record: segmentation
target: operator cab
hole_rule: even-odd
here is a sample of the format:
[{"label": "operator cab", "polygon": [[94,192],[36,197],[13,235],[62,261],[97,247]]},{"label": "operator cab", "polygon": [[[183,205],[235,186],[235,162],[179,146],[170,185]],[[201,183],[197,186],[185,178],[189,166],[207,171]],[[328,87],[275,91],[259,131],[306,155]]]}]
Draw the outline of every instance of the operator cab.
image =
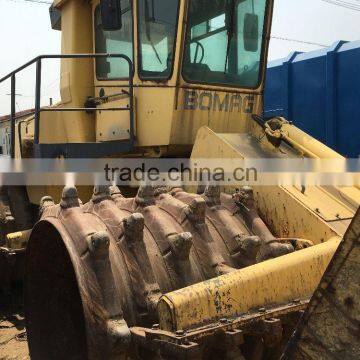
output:
[{"label": "operator cab", "polygon": [[[95,53],[123,53],[133,60],[137,55],[137,76],[144,81],[168,81],[173,75],[174,61],[182,62],[181,77],[188,83],[199,83],[240,88],[257,88],[259,83],[266,1],[262,0],[190,0],[184,3],[184,21],[179,21],[182,0],[140,0],[136,1],[122,0],[101,0],[94,10]],[[96,72],[97,78],[106,80],[119,79],[126,77],[127,68],[120,66],[115,58],[110,62],[101,58],[97,63]],[[182,54],[175,55],[177,41],[182,48]],[[113,11],[101,12],[110,6]],[[133,36],[137,32],[137,39]]]},{"label": "operator cab", "polygon": [[[265,63],[266,42],[268,5],[266,0],[139,0],[135,1],[123,0],[103,0],[93,4],[94,24],[94,52],[99,53],[119,53],[127,55],[134,62],[134,90],[136,101],[136,134],[138,146],[191,146],[200,127],[206,125],[217,131],[228,132],[238,132],[245,128],[243,116],[259,110],[261,97],[255,96],[261,93]],[[127,64],[115,58],[111,59],[102,58],[96,60],[95,75],[95,87],[97,95],[116,93],[116,89],[110,86],[127,80],[128,74]],[[97,114],[97,141],[122,139],[119,131],[109,132],[101,123],[109,123],[109,114]],[[102,8],[111,6],[113,11],[102,12]],[[110,136],[104,138],[104,133]]]}]

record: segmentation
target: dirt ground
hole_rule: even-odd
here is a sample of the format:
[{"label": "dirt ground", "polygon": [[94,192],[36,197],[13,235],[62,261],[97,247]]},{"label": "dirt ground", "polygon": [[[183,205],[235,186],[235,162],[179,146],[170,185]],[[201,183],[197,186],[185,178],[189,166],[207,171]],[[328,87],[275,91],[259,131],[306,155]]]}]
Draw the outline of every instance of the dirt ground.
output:
[{"label": "dirt ground", "polygon": [[17,289],[10,295],[6,295],[0,291],[0,360],[26,360],[30,359],[28,349],[26,338],[25,323],[24,319],[21,289]]}]

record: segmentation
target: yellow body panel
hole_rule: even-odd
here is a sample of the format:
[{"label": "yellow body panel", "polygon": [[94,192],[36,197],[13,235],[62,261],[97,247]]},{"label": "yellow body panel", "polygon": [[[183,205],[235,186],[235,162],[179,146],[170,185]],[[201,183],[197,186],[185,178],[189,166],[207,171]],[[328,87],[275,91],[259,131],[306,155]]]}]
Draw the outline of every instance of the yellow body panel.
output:
[{"label": "yellow body panel", "polygon": [[247,94],[243,94],[239,91],[227,92],[219,90],[204,90],[194,89],[188,87],[179,89],[177,100],[177,110],[173,121],[170,142],[173,144],[194,144],[197,132],[202,126],[206,126],[217,132],[236,133],[245,132],[251,113],[255,111],[259,107],[260,99],[260,95]]},{"label": "yellow body panel", "polygon": [[[93,53],[93,43],[92,39],[93,27],[91,7],[87,2],[82,1],[69,0],[69,1],[59,2],[58,6],[61,10],[61,21],[62,29],[61,50],[62,54],[70,54]],[[56,113],[41,113],[40,130],[40,142],[47,143],[86,142],[95,141],[94,122],[94,115],[83,112],[61,112]],[[70,107],[72,108],[83,107],[87,97],[94,96],[94,84],[93,63],[93,59],[62,59],[61,64],[60,90],[62,102],[57,107]]]},{"label": "yellow body panel", "polygon": [[[128,140],[129,138],[130,115],[128,111],[98,111],[96,114],[96,142],[110,141],[123,140]],[[125,108],[129,107],[129,95],[121,95],[114,98],[110,103],[98,105],[98,109],[103,109],[109,108],[109,105],[114,108]]]}]

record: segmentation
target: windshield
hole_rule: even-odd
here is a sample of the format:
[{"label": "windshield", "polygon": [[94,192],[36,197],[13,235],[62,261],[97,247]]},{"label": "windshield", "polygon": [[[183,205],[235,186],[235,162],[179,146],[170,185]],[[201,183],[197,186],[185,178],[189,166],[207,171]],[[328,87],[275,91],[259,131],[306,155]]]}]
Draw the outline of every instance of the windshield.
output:
[{"label": "windshield", "polygon": [[157,79],[168,79],[172,73],[178,15],[179,4],[179,0],[138,0],[139,26],[139,74],[140,78]]},{"label": "windshield", "polygon": [[266,4],[266,0],[190,0],[188,15],[188,20],[183,67],[183,76],[186,81],[191,82],[253,88],[258,87],[262,47],[263,32]]}]

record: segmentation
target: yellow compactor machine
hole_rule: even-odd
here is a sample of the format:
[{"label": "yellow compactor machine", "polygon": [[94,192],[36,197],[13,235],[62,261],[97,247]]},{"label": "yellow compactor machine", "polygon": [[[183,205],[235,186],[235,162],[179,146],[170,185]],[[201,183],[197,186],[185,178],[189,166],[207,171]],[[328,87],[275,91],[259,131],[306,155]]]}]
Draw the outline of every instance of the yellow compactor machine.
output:
[{"label": "yellow compactor machine", "polygon": [[[2,187],[0,213],[2,277],[11,282],[17,264],[25,263],[24,291],[29,348],[32,359],[118,359],[122,358],[161,359],[279,359],[340,243],[346,235],[298,330],[283,356],[287,358],[359,359],[359,285],[358,276],[359,216],[354,217],[360,202],[359,187],[275,186],[242,187],[232,196],[230,190],[211,185],[194,194],[179,188],[142,186],[134,197],[127,197],[115,186],[76,187]],[[262,115],[264,82],[273,6],[273,0],[55,0],[50,9],[52,27],[62,32],[62,54],[39,56],[2,79],[11,81],[12,103],[9,156],[14,158],[183,157],[198,159],[284,159],[288,158],[341,159],[339,155],[281,118],[263,120]],[[33,63],[36,67],[35,111],[17,120],[15,109],[16,76]],[[61,58],[60,103],[50,107],[41,106],[41,66],[51,58]],[[322,309],[316,318],[316,308]]]}]

